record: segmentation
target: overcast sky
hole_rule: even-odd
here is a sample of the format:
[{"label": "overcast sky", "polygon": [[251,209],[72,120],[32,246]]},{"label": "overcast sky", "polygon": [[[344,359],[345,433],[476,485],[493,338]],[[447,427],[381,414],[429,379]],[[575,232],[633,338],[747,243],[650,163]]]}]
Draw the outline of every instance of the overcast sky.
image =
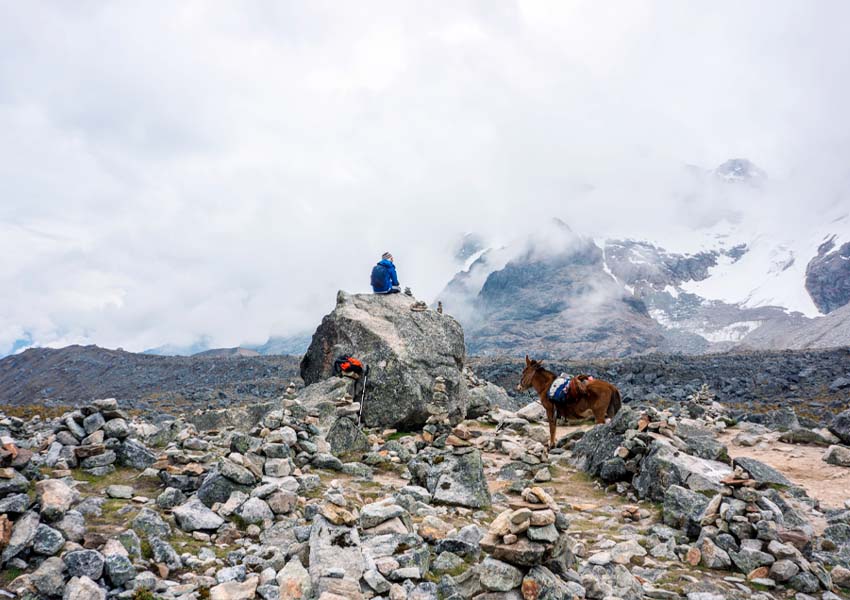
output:
[{"label": "overcast sky", "polygon": [[[85,342],[137,351],[165,344],[186,345],[208,335],[212,347],[264,342],[268,336],[312,330],[333,304],[336,289],[367,290],[369,268],[385,249],[395,253],[403,283],[430,301],[455,271],[450,246],[467,229],[504,237],[532,227],[534,215],[559,216],[590,236],[628,229],[635,237],[655,233],[683,215],[670,204],[670,178],[686,163],[710,169],[730,157],[747,156],[775,178],[817,182],[818,198],[847,181],[850,91],[850,4],[843,1],[671,1],[365,2],[200,1],[162,2],[0,0],[0,355],[23,338],[41,346]],[[797,210],[814,200],[797,196]]]}]

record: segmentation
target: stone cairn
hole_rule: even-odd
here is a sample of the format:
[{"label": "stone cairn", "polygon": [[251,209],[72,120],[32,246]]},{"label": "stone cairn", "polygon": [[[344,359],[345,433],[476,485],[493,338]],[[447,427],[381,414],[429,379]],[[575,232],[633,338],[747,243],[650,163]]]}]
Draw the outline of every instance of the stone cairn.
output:
[{"label": "stone cairn", "polygon": [[449,416],[447,387],[445,378],[441,376],[436,376],[432,390],[432,400],[425,406],[429,416],[422,431],[422,437],[426,442],[439,447],[444,447],[447,439],[450,434],[452,429]]},{"label": "stone cairn", "polygon": [[[572,541],[565,532],[568,527],[568,523],[554,499],[540,487],[531,487],[523,489],[521,501],[514,501],[492,521],[487,533],[480,543],[481,550],[491,555],[481,563],[481,583],[484,589],[493,592],[508,592],[520,587],[524,597],[537,597],[534,593],[546,589],[548,593],[558,592],[568,594],[567,583],[557,578],[549,567],[559,564],[567,569],[572,568],[574,559],[569,548]],[[552,597],[572,597],[568,595]]]},{"label": "stone cairn", "polygon": [[126,413],[119,408],[116,399],[103,399],[64,415],[55,431],[55,435],[50,442],[45,462],[45,466],[59,470],[58,476],[70,474],[69,469],[78,467],[92,476],[102,476],[115,472],[115,464],[138,469],[144,469],[156,460],[156,456],[141,443],[130,436],[130,428]]}]

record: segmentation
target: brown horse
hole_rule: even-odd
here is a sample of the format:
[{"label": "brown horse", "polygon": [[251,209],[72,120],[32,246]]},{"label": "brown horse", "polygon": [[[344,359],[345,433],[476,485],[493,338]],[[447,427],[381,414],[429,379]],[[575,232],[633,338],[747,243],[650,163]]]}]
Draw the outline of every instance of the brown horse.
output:
[{"label": "brown horse", "polygon": [[557,417],[572,419],[581,419],[593,415],[597,424],[605,423],[606,418],[613,418],[621,406],[621,397],[617,387],[605,381],[590,378],[584,374],[573,378],[567,390],[567,397],[561,402],[556,403],[549,399],[548,390],[556,378],[555,374],[543,368],[541,361],[532,360],[526,355],[526,362],[517,391],[523,391],[533,387],[537,393],[546,411],[550,436],[550,448],[554,447]]}]

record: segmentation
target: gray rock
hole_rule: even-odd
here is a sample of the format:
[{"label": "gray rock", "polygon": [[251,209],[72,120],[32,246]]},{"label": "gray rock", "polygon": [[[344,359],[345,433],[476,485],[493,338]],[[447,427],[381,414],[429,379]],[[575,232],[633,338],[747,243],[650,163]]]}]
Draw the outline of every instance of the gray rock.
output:
[{"label": "gray rock", "polygon": [[731,559],[734,564],[741,572],[746,574],[759,567],[764,566],[771,566],[775,561],[773,556],[764,552],[750,547],[742,546],[740,551],[730,551],[729,554]]},{"label": "gray rock", "polygon": [[343,467],[343,464],[339,458],[330,454],[322,453],[317,453],[313,458],[311,462],[314,467],[318,469],[324,469],[337,471],[341,471]]},{"label": "gray rock", "polygon": [[369,445],[366,436],[356,422],[350,418],[346,417],[339,417],[332,425],[326,436],[326,440],[330,444],[331,452],[336,456],[341,457],[355,455],[360,455],[369,449]]},{"label": "gray rock", "polygon": [[369,529],[394,518],[399,517],[405,513],[404,509],[397,505],[380,502],[375,502],[363,506],[360,512],[360,524],[362,529]]},{"label": "gray rock", "polygon": [[106,488],[106,493],[110,498],[123,499],[131,499],[133,496],[133,489],[131,486],[123,485],[111,485]]},{"label": "gray rock", "polygon": [[63,556],[68,572],[71,577],[88,577],[93,580],[98,580],[102,576],[105,562],[103,555],[95,550],[85,549],[68,552]]},{"label": "gray rock", "polygon": [[112,450],[107,450],[100,454],[85,458],[80,461],[80,467],[84,469],[92,469],[111,465],[117,461],[117,454]]},{"label": "gray rock", "polygon": [[0,514],[21,514],[27,511],[32,504],[32,500],[28,494],[21,493],[19,494],[12,494],[0,500]]},{"label": "gray rock", "polygon": [[828,428],[831,433],[840,439],[842,443],[850,445],[850,410],[845,410],[834,417],[830,423]]},{"label": "gray rock", "polygon": [[188,532],[208,530],[216,530],[224,523],[224,519],[204,505],[197,497],[194,497],[187,502],[179,506],[173,508],[172,512],[178,527],[184,531]]},{"label": "gray rock", "polygon": [[52,526],[63,534],[66,539],[78,543],[82,541],[86,531],[85,520],[84,516],[76,510],[72,510],[67,512],[61,520],[52,524]]},{"label": "gray rock", "polygon": [[717,569],[728,570],[731,566],[731,559],[728,553],[723,549],[714,543],[711,539],[706,537],[702,541],[700,546],[701,556],[701,564],[706,567],[712,569]]},{"label": "gray rock", "polygon": [[63,600],[105,600],[106,596],[106,591],[89,578],[85,576],[80,577],[74,577],[69,580],[63,594]]},{"label": "gray rock", "polygon": [[487,590],[505,592],[509,591],[517,587],[522,583],[523,575],[522,571],[510,564],[487,556],[480,565],[478,569],[481,585]]},{"label": "gray rock", "polygon": [[224,503],[229,499],[232,493],[237,491],[247,493],[251,492],[251,488],[247,485],[242,485],[237,483],[221,474],[218,470],[213,470],[207,474],[201,485],[197,491],[197,496],[206,506],[210,507],[217,503]]},{"label": "gray rock", "polygon": [[696,537],[700,533],[702,515],[709,503],[709,499],[705,496],[689,490],[678,485],[674,485],[669,487],[664,496],[663,513],[663,519],[665,524],[685,530],[689,536]]},{"label": "gray rock", "polygon": [[168,487],[157,497],[156,502],[159,508],[170,509],[183,503],[186,499],[185,495],[177,488]]},{"label": "gray rock", "polygon": [[434,380],[441,375],[446,381],[446,396],[442,401],[449,413],[461,418],[466,414],[467,388],[462,371],[465,360],[465,345],[461,325],[452,318],[432,311],[413,312],[409,309],[416,299],[403,295],[350,295],[339,291],[335,309],[322,320],[301,363],[301,376],[308,386],[331,377],[334,358],[340,354],[356,350],[358,357],[371,368],[363,414],[364,423],[371,427],[389,427],[408,429],[423,425],[429,415],[425,405],[432,401]]},{"label": "gray rock", "polygon": [[65,543],[65,537],[57,530],[44,524],[40,524],[37,529],[33,542],[32,548],[35,553],[47,556],[53,556],[61,550]]},{"label": "gray rock", "polygon": [[148,539],[155,562],[164,564],[170,569],[178,569],[182,567],[182,562],[179,556],[172,546],[167,542],[156,536],[151,536]]},{"label": "gray rock", "polygon": [[136,578],[136,570],[129,558],[121,554],[112,554],[107,556],[106,555],[104,567],[106,577],[113,587],[119,587]]},{"label": "gray rock", "polygon": [[147,507],[143,507],[138,514],[132,521],[132,527],[144,537],[166,537],[170,535],[171,529],[169,525],[160,517],[158,513]]},{"label": "gray rock", "polygon": [[739,457],[734,459],[733,464],[742,468],[759,484],[770,485],[778,485],[790,487],[792,484],[784,475],[775,469],[755,459],[748,457]]},{"label": "gray rock", "polygon": [[484,475],[482,459],[479,450],[473,450],[460,455],[449,452],[441,452],[431,449],[419,453],[408,465],[414,483],[426,488],[431,495],[435,503],[480,508],[489,506],[491,502],[488,485]]},{"label": "gray rock", "polygon": [[102,428],[105,422],[104,418],[102,414],[97,412],[86,417],[83,421],[83,426],[87,435],[90,435],[95,432]]},{"label": "gray rock", "polygon": [[260,524],[265,521],[274,519],[274,514],[269,506],[266,502],[259,498],[254,497],[247,500],[236,509],[235,514],[244,522],[250,524]]},{"label": "gray rock", "polygon": [[123,439],[129,436],[129,427],[126,421],[122,418],[114,418],[105,422],[103,427],[106,438],[112,438]]},{"label": "gray rock", "polygon": [[799,573],[800,569],[793,561],[786,559],[778,560],[770,567],[769,577],[775,581],[781,583],[787,582],[792,578]]},{"label": "gray rock", "polygon": [[65,564],[59,557],[49,557],[30,575],[30,580],[38,592],[44,597],[53,597],[61,595],[65,585]]},{"label": "gray rock", "polygon": [[823,460],[829,464],[846,467],[850,467],[850,448],[845,446],[831,445],[823,456]]},{"label": "gray rock", "polygon": [[152,465],[156,460],[156,455],[137,440],[131,438],[123,441],[117,451],[118,463],[123,466],[135,469],[142,470]]},{"label": "gray rock", "polygon": [[18,555],[25,549],[30,546],[34,539],[40,522],[38,514],[33,511],[29,511],[22,516],[14,525],[11,536],[7,545],[0,556],[0,563],[7,563]]},{"label": "gray rock", "polygon": [[560,600],[564,598],[582,597],[581,593],[585,591],[573,581],[573,585],[578,586],[578,594],[574,593],[570,590],[569,585],[562,580],[546,567],[538,565],[531,568],[522,581],[522,590],[525,597],[534,598],[538,600]]},{"label": "gray rock", "polygon": [[691,456],[683,452],[679,452],[665,442],[659,440],[652,444],[652,449],[640,464],[640,471],[633,481],[633,485],[641,498],[648,498],[654,501],[662,501],[667,490],[674,485],[687,488],[697,492],[718,492],[721,486],[720,481],[732,474],[731,468],[723,463]]},{"label": "gray rock", "polygon": [[13,493],[25,493],[29,488],[29,480],[18,472],[17,470],[13,470],[11,478],[0,478],[0,496],[6,496]]},{"label": "gray rock", "polygon": [[219,464],[218,468],[220,473],[224,476],[237,484],[245,486],[251,486],[255,484],[257,480],[255,476],[250,470],[243,466],[237,464],[231,460],[226,459],[222,459]]}]

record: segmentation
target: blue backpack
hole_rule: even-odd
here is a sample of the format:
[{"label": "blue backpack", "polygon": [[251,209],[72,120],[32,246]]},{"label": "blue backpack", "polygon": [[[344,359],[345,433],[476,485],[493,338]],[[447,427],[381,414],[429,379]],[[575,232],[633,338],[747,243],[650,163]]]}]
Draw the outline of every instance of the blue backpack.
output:
[{"label": "blue backpack", "polygon": [[387,291],[392,287],[390,277],[389,271],[384,265],[378,264],[373,267],[371,274],[371,285],[374,292],[383,292]]}]

